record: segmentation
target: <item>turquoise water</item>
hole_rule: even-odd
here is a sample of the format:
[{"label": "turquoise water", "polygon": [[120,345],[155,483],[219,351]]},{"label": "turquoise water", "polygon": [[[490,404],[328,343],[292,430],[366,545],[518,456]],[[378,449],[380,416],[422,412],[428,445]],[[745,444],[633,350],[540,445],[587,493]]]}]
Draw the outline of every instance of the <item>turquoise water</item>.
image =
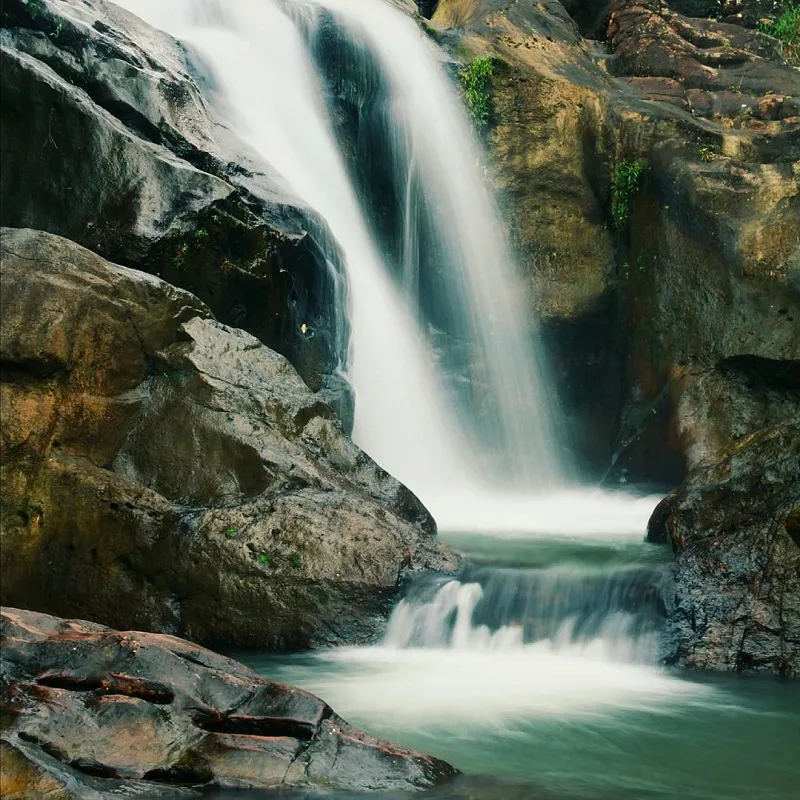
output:
[{"label": "turquoise water", "polygon": [[[458,767],[465,776],[440,794],[446,798],[623,798],[706,800],[789,800],[800,797],[800,683],[753,677],[702,674],[661,668],[641,657],[641,648],[631,650],[629,641],[637,635],[629,625],[596,625],[586,637],[575,637],[572,623],[565,627],[573,638],[564,638],[565,622],[550,613],[541,639],[486,644],[488,633],[456,647],[444,632],[440,643],[425,647],[384,645],[297,655],[236,654],[239,658],[270,679],[298,685],[325,698],[344,718],[373,734],[439,756]],[[556,602],[564,592],[603,605],[607,620],[638,619],[639,611],[617,608],[619,577],[641,567],[663,576],[669,552],[635,542],[510,539],[466,535],[448,537],[455,547],[470,554],[477,575],[490,575],[482,597],[501,607],[501,592],[491,591],[492,581],[514,593],[529,580],[534,604],[545,605],[550,590]],[[481,620],[492,634],[506,622],[499,610],[484,609]],[[605,573],[615,577],[613,593],[594,580]],[[504,568],[513,566],[514,580],[509,583]],[[471,630],[478,631],[477,608]],[[578,591],[583,580],[590,589]]]}]

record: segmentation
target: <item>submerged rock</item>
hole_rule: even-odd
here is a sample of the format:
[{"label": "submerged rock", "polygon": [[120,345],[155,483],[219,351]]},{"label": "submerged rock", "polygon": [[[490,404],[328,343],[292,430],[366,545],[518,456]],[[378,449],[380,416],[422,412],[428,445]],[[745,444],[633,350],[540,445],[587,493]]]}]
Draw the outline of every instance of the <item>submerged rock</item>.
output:
[{"label": "submerged rock", "polygon": [[457,770],[436,758],[373,738],[345,722],[321,699],[298,689],[266,680],[235,661],[174,637],[131,631],[117,631],[84,621],[68,620],[5,607],[0,617],[2,652],[0,683],[3,701],[0,771],[4,797],[100,798],[106,796],[197,796],[191,789],[228,788],[284,789],[318,787],[353,791],[412,790],[443,784],[455,776]]},{"label": "submerged rock", "polygon": [[246,333],[220,324],[197,298],[144,273],[116,266],[70,241],[39,231],[3,229],[0,271],[3,328],[0,344],[2,407],[1,440],[3,501],[0,531],[2,558],[1,602],[67,616],[89,617],[118,628],[137,628],[262,647],[296,647],[367,640],[376,633],[406,572],[421,569],[453,569],[457,559],[436,542],[434,521],[418,499],[350,442],[332,411],[309,390],[288,362]]},{"label": "submerged rock", "polygon": [[682,487],[667,497],[653,513],[647,537],[653,542],[671,542],[676,554],[674,581],[667,598],[667,641],[670,661],[704,669],[772,672],[788,676],[800,677],[800,422],[773,427],[743,438],[718,457],[698,464]]}]

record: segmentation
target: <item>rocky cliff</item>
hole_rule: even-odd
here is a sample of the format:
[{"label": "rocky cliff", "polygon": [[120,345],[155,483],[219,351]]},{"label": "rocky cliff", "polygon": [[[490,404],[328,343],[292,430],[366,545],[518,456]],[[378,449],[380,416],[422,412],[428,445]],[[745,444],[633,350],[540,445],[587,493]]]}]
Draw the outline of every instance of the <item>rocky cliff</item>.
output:
[{"label": "rocky cliff", "polygon": [[[755,370],[788,367],[800,356],[800,70],[788,63],[780,43],[755,28],[760,17],[775,10],[750,2],[744,15],[710,2],[721,21],[684,15],[705,13],[690,3],[619,0],[609,3],[518,2],[510,5],[492,0],[441,0],[433,17],[434,32],[462,62],[479,53],[495,58],[489,94],[493,112],[487,134],[492,178],[501,198],[535,307],[550,349],[561,395],[577,435],[577,449],[602,472],[612,459],[616,478],[677,481],[696,461],[706,436],[703,420],[716,416],[715,426],[735,427],[736,409],[717,407],[710,396],[695,389],[709,371],[729,374],[744,356]],[[765,404],[760,381],[754,381],[748,405]],[[772,419],[751,420],[751,431]],[[626,184],[634,164],[640,171]]]}]

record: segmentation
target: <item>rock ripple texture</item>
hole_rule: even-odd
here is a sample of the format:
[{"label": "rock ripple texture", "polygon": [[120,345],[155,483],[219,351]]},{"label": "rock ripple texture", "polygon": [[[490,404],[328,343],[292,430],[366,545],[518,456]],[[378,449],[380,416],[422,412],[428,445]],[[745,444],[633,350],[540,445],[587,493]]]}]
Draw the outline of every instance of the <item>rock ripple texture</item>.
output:
[{"label": "rock ripple texture", "polygon": [[179,797],[193,794],[192,787],[262,788],[266,789],[322,787],[355,791],[427,788],[451,779],[456,771],[445,763],[421,753],[402,749],[367,735],[339,718],[325,702],[303,691],[264,679],[235,661],[171,636],[112,630],[98,625],[3,607],[0,617],[2,641],[2,670],[0,678],[5,720],[0,738],[3,796],[11,798],[53,797],[92,800],[109,796]]}]

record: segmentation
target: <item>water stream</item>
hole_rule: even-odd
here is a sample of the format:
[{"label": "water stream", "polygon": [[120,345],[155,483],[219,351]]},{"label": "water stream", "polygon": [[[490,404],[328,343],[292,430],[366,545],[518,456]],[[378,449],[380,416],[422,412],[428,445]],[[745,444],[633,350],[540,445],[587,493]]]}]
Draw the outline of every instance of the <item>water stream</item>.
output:
[{"label": "water stream", "polygon": [[338,310],[352,332],[339,364],[356,394],[354,441],[419,495],[433,513],[443,536],[470,556],[470,567],[456,578],[419,580],[396,607],[381,644],[298,656],[242,656],[266,675],[314,690],[350,720],[381,736],[443,756],[470,774],[462,797],[788,798],[800,782],[789,747],[800,717],[800,697],[762,682],[709,681],[661,668],[662,592],[670,555],[641,543],[647,520],[658,498],[581,487],[538,346],[531,311],[484,180],[482,156],[441,53],[410,18],[384,0],[124,0],[121,4],[182,40],[212,74],[215,92],[207,101],[261,162],[325,220],[347,271],[347,302]]}]

